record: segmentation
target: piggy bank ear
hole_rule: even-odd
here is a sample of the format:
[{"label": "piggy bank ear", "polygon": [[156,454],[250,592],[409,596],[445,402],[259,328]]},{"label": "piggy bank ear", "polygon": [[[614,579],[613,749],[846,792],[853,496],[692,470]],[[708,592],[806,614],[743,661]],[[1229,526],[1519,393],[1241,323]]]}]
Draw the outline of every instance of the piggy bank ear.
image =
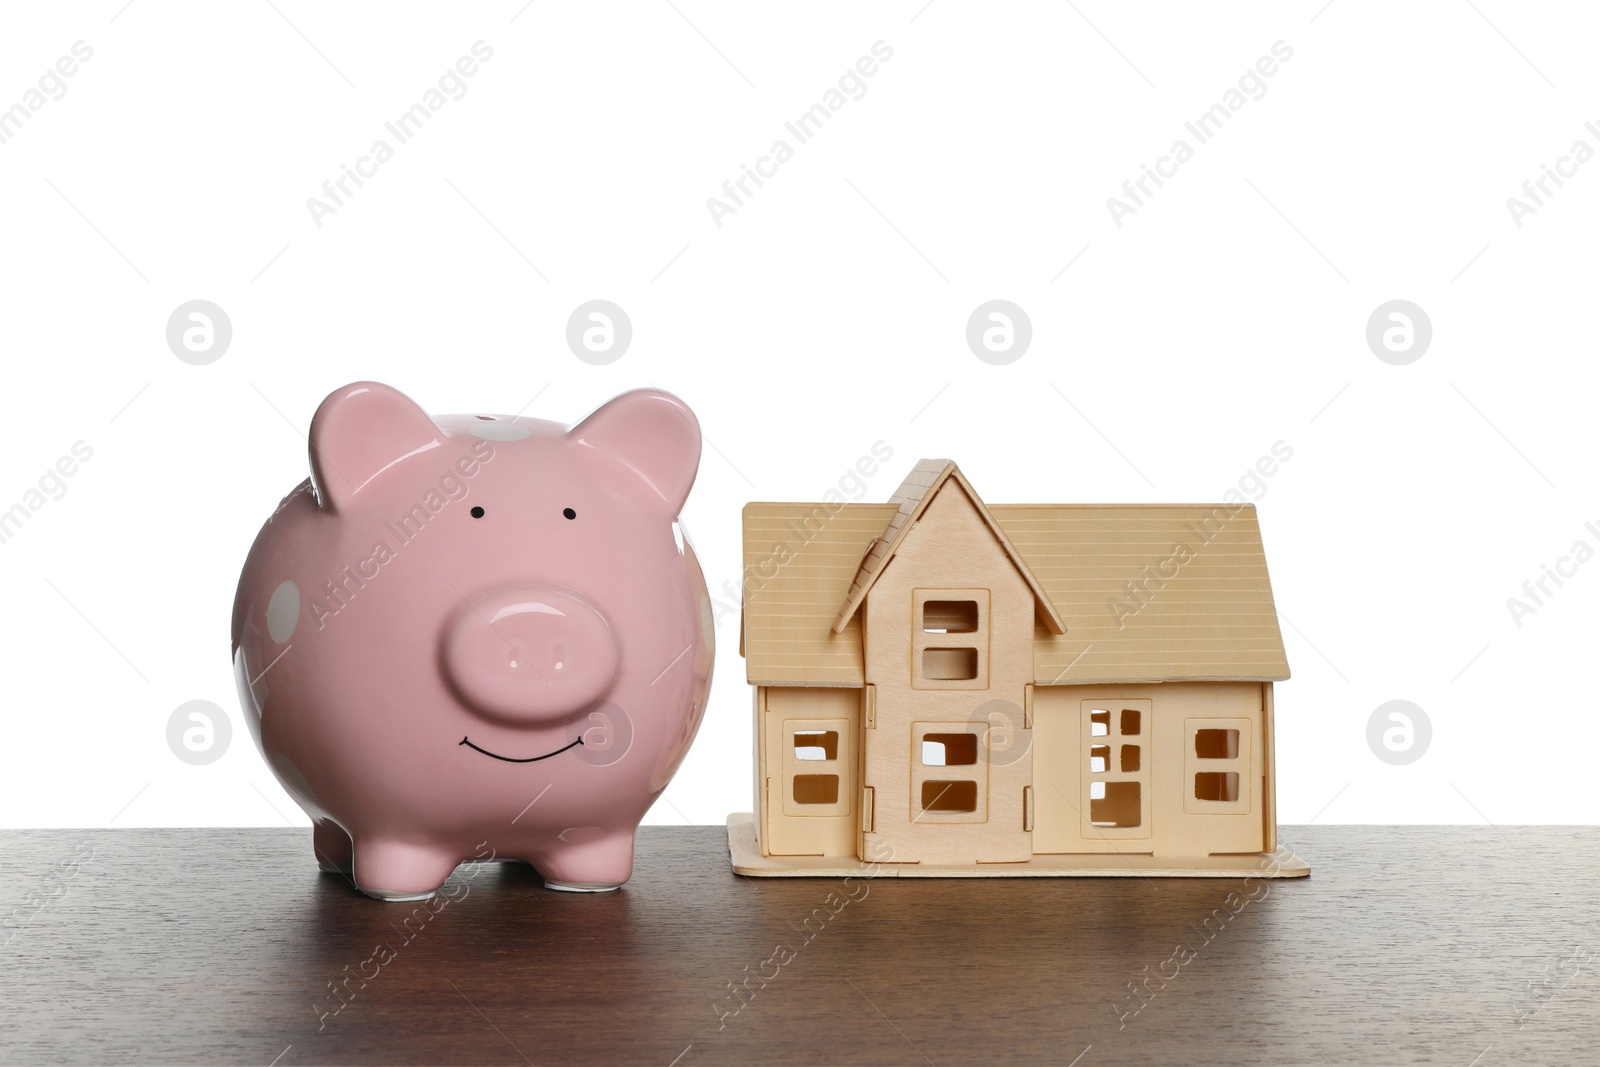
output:
[{"label": "piggy bank ear", "polygon": [[337,511],[346,506],[386,470],[407,459],[442,446],[442,433],[432,419],[405,395],[387,385],[370,381],[353,383],[333,392],[322,402],[312,420],[309,437],[312,478],[322,507]]},{"label": "piggy bank ear", "polygon": [[607,402],[569,431],[569,437],[582,448],[593,449],[621,463],[643,480],[652,501],[675,516],[685,501],[696,475],[701,449],[701,436],[697,418],[681,400],[660,390],[642,389],[625,393]]}]

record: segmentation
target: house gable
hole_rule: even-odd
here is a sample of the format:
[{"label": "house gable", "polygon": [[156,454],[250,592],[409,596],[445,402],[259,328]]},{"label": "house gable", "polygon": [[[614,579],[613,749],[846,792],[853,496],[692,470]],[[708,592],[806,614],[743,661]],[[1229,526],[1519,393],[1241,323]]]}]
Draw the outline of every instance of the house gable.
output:
[{"label": "house gable", "polygon": [[[884,564],[869,589],[862,608],[866,677],[869,684],[905,683],[919,674],[919,659],[926,649],[967,645],[958,631],[967,625],[983,636],[975,655],[984,669],[972,685],[950,687],[980,689],[987,687],[976,683],[989,679],[989,660],[995,655],[1023,666],[1021,682],[1030,681],[1035,621],[1034,593],[991,533],[978,502],[952,480],[924,509],[915,527],[900,541],[892,560]],[[939,610],[931,605],[973,604],[969,620],[941,620],[930,614]],[[996,615],[1008,623],[991,643]],[[933,683],[919,682],[915,688],[937,688]]]},{"label": "house gable", "polygon": [[865,677],[873,695],[873,726],[864,735],[864,783],[875,796],[870,829],[864,827],[864,846],[904,862],[1023,862],[1033,854],[1024,819],[1026,789],[1031,780],[1031,759],[990,761],[989,712],[1002,709],[1019,728],[1033,669],[1036,598],[1025,577],[995,536],[979,502],[963,485],[950,478],[924,502],[918,521],[900,538],[894,554],[877,572],[858,614],[865,639]]},{"label": "house gable", "polygon": [[872,588],[931,504],[951,481],[955,482],[976,511],[988,531],[1026,582],[1035,600],[1040,623],[1048,633],[1059,635],[1066,632],[1065,623],[1019,552],[973,488],[951,460],[925,459],[919,462],[891,499],[897,507],[886,529],[869,546],[852,581],[849,594],[833,625],[834,634],[843,633]]}]

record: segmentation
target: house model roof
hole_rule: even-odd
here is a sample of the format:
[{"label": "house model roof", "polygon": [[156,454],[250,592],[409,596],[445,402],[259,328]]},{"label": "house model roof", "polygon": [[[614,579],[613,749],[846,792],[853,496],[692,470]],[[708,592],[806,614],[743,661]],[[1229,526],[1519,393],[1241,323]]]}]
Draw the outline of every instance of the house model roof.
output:
[{"label": "house model roof", "polygon": [[924,459],[917,465],[889,501],[898,506],[886,529],[869,547],[851,584],[849,595],[833,623],[833,631],[840,634],[854,615],[879,575],[883,573],[907,534],[916,524],[929,503],[948,480],[954,479],[966,493],[1013,563],[1023,575],[1035,597],[1040,621],[1053,634],[1065,633],[1065,624],[1011,541],[953,462],[941,459]]},{"label": "house model roof", "polygon": [[860,606],[934,496],[957,485],[971,499],[1035,595],[1034,671],[1036,684],[1134,683],[1208,680],[1280,681],[1289,675],[1254,505],[1246,504],[1035,504],[986,506],[953,462],[924,459],[887,504],[751,503],[743,510],[745,579],[741,644],[751,685],[862,686],[864,677]]}]

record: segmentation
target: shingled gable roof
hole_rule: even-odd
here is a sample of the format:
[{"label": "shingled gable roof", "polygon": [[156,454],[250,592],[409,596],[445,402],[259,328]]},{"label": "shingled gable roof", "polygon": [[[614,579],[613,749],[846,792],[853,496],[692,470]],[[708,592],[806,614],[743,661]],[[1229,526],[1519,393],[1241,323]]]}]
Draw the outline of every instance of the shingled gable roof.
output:
[{"label": "shingled gable roof", "polygon": [[[1049,597],[1069,631],[1054,635],[1039,624],[1034,635],[1035,684],[1071,684],[1200,681],[1281,681],[1289,676],[1260,529],[1253,504],[1053,504],[988,504],[988,511]],[[745,579],[740,643],[751,685],[860,687],[865,681],[860,611],[852,612],[842,633],[834,631],[840,604],[853,600],[864,559],[900,513],[903,501],[887,503],[749,503],[743,513]]]},{"label": "shingled gable roof", "polygon": [[884,531],[872,543],[864,555],[851,585],[847,598],[832,626],[834,634],[842,633],[909,533],[933,499],[950,479],[956,481],[1022,576],[1035,597],[1039,619],[1052,634],[1065,634],[1066,627],[1055,607],[1010,539],[953,461],[945,459],[923,459],[918,463],[888,501],[898,506]]}]

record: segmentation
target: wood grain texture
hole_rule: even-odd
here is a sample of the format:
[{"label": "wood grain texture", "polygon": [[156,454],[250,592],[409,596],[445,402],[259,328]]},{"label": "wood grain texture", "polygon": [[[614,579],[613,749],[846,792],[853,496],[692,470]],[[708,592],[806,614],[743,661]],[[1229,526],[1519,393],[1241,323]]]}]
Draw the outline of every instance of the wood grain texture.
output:
[{"label": "wood grain texture", "polygon": [[[316,873],[307,832],[268,830],[3,831],[0,843],[0,1063],[148,1063],[865,1064],[1064,1063],[1471,1064],[1600,1062],[1600,831],[1590,828],[1286,827],[1280,840],[1314,865],[1310,880],[1264,883],[1211,880],[745,880],[730,873],[722,827],[644,828],[635,880],[614,895],[549,893],[525,866],[457,871],[443,907],[385,905],[359,897],[342,877]],[[367,972],[350,980],[347,1004],[333,998],[328,985]],[[368,964],[381,944],[394,958]]]},{"label": "wood grain texture", "polygon": [[[1041,623],[1033,640],[1034,679],[1042,685],[1199,680],[1284,680],[1289,674],[1255,505],[1151,504],[986,504],[988,513],[1026,566],[1020,571],[1066,628],[1059,636]],[[882,537],[893,532],[897,545],[906,528],[891,525],[901,514],[893,504],[751,503],[743,509],[745,586],[741,640],[750,684],[861,686],[863,679],[859,611],[853,611],[843,633],[832,632],[842,604],[853,604],[875,579],[892,548]],[[1132,580],[1143,590],[1135,599],[1125,583]]]}]

